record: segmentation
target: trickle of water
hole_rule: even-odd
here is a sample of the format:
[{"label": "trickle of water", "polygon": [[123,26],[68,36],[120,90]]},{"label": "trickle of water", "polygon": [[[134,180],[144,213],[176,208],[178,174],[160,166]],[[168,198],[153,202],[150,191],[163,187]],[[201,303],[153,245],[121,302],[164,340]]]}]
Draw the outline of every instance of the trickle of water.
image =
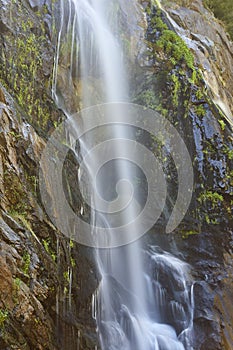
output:
[{"label": "trickle of water", "polygon": [[[190,294],[189,270],[187,265],[179,259],[155,246],[146,246],[139,240],[128,245],[112,249],[96,249],[95,253],[97,265],[101,276],[101,280],[97,291],[93,294],[92,303],[92,316],[96,321],[102,350],[192,350],[190,343],[192,329],[193,307],[192,291]],[[61,0],[61,25],[59,33],[55,63],[53,85],[53,96],[59,107],[62,108],[67,117],[70,118],[72,109],[67,98],[67,91],[74,95],[77,90],[81,99],[79,107],[87,107],[97,103],[129,101],[127,70],[124,65],[124,57],[123,46],[118,26],[114,25],[109,20],[108,14],[113,12],[114,7],[121,8],[122,0]],[[112,189],[120,185],[124,186],[133,182],[135,174],[131,164],[123,160],[114,162],[102,174],[97,185],[93,171],[94,165],[99,163],[102,159],[92,157],[90,162],[86,164],[92,204],[97,202],[97,192],[102,193],[104,198],[109,200],[110,207],[115,198],[112,198]],[[109,228],[116,226],[113,216],[91,209],[91,221],[93,226],[101,224]],[[80,153],[74,150],[78,160],[91,150],[91,146],[98,140],[98,133],[91,136],[85,135],[80,142]],[[109,139],[131,139],[130,130],[122,125],[116,125],[107,129]],[[134,204],[128,207],[127,215],[122,214],[118,220],[118,226],[123,225],[136,216],[138,209]],[[66,97],[60,82],[60,70],[66,66]],[[110,242],[115,240],[110,234],[107,238]],[[74,124],[74,129],[80,127]],[[133,16],[133,12],[126,15]]]}]

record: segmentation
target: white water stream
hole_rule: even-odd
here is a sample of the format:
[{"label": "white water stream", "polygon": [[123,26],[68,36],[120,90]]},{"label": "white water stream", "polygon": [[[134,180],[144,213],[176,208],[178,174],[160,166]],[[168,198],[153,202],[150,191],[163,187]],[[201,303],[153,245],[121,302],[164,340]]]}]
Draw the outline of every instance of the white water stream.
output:
[{"label": "white water stream", "polygon": [[[96,260],[101,279],[98,289],[93,296],[93,316],[96,320],[100,343],[102,350],[192,350],[190,342],[192,329],[193,309],[192,291],[188,280],[189,270],[188,265],[169,253],[156,246],[149,245],[138,241],[121,247],[95,250]],[[77,89],[81,97],[80,106],[84,108],[99,103],[129,101],[127,70],[124,65],[124,57],[119,29],[115,22],[111,22],[113,9],[121,6],[121,0],[61,0],[61,21],[55,60],[53,94],[58,106],[62,108],[67,117],[70,118],[70,108],[62,95],[62,90],[59,85],[59,75],[62,68],[66,71],[66,90],[73,92]],[[101,163],[101,159],[89,156],[89,161],[86,165],[90,187],[89,192],[93,206],[98,207],[97,191],[108,201],[115,201],[117,196],[118,204],[124,203],[126,194],[130,195],[135,171],[130,162],[119,160],[107,165],[97,182],[93,170],[97,164]],[[135,217],[138,211],[137,205],[131,204],[115,221],[114,216],[93,210],[91,212],[91,222],[93,226],[101,225],[108,228],[124,225]],[[97,132],[83,137],[80,141],[79,159],[84,157],[90,150],[91,146],[97,142],[100,136]],[[130,139],[130,129],[120,125],[115,125],[107,128],[108,139]],[[111,230],[107,238],[111,244]],[[112,158],[115,159],[113,150]],[[94,239],[99,239],[97,234]],[[128,12],[128,16],[134,15]],[[76,124],[74,128],[80,127]]]}]

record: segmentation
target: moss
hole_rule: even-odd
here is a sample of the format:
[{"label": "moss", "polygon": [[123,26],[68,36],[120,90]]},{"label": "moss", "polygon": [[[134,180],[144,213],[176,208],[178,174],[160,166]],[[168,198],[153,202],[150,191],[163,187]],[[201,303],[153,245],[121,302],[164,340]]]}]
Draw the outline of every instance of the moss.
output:
[{"label": "moss", "polygon": [[[148,55],[151,59],[155,59],[161,63],[161,66],[166,65],[166,70],[169,71],[176,69],[185,71],[184,75],[189,76],[189,82],[192,84],[196,83],[199,78],[198,73],[194,65],[194,57],[191,51],[187,46],[183,39],[182,39],[173,31],[169,29],[166,23],[166,16],[158,6],[155,7],[151,6],[150,9],[150,13],[147,19],[148,19],[149,28],[147,33],[148,45]],[[175,90],[173,96],[175,106],[177,106],[177,102],[176,93],[179,89],[176,90],[176,85],[174,85]],[[187,66],[186,70],[184,66]]]},{"label": "moss", "polygon": [[195,106],[194,110],[197,116],[202,117],[204,117],[206,113],[206,111],[203,105],[198,105],[196,106]]},{"label": "moss", "polygon": [[38,178],[34,175],[29,175],[29,174],[25,172],[25,177],[27,181],[28,184],[30,184],[31,188],[33,194],[36,195],[37,191]]},{"label": "moss", "polygon": [[[16,67],[17,70],[12,82],[14,90],[17,95],[19,106],[25,110],[31,123],[33,121],[32,119],[35,114],[42,127],[44,127],[47,121],[48,113],[46,110],[45,106],[41,107],[41,101],[38,97],[36,90],[37,83],[35,80],[39,70],[41,70],[43,63],[41,55],[41,46],[43,46],[43,37],[38,37],[33,33],[28,34],[26,31],[27,35],[26,40],[22,37],[18,36],[16,43],[16,50],[18,58],[17,60]],[[27,24],[25,28],[27,28],[29,24]]]},{"label": "moss", "polygon": [[27,252],[25,252],[23,256],[23,265],[22,270],[25,275],[28,275],[29,274],[29,270],[31,262],[31,258],[29,253]]},{"label": "moss", "polygon": [[195,93],[196,98],[199,100],[203,99],[204,97],[203,91],[199,88]]},{"label": "moss", "polygon": [[194,58],[190,50],[182,39],[174,32],[170,30],[166,29],[162,33],[159,39],[156,44],[161,49],[168,55],[170,60],[172,59],[172,63],[174,64],[174,62],[178,63],[185,63],[190,69],[194,70]]},{"label": "moss", "polygon": [[222,131],[224,131],[226,126],[226,124],[222,119],[218,119],[218,121],[220,125]]},{"label": "moss", "polygon": [[63,274],[63,276],[66,282],[69,284],[70,274],[69,276],[69,271],[65,271]]},{"label": "moss", "polygon": [[[147,18],[148,22],[148,29],[147,33],[148,45],[148,55],[150,59],[159,62],[162,70],[167,73],[165,79],[171,82],[171,92],[173,108],[178,106],[179,98],[182,94],[185,101],[185,93],[188,88],[187,86],[191,84],[197,84],[200,79],[200,75],[194,64],[194,57],[191,51],[183,40],[173,31],[169,29],[166,23],[166,16],[161,9],[150,7],[150,14]],[[147,102],[149,97],[154,97],[152,92],[149,96],[148,91],[144,96]],[[154,101],[149,101],[149,106],[155,105]],[[164,109],[167,102],[161,105]],[[186,101],[186,106],[188,109],[188,101]],[[157,101],[157,105],[161,103]],[[164,91],[161,86],[161,91]]]},{"label": "moss", "polygon": [[230,147],[226,145],[224,145],[223,148],[223,152],[228,159],[229,160],[233,160],[233,148]]},{"label": "moss", "polygon": [[16,277],[18,278],[15,278],[13,282],[14,282],[14,286],[15,286],[17,290],[19,290],[22,282],[20,278]]},{"label": "moss", "polygon": [[5,194],[9,201],[9,214],[10,212],[13,216],[14,213],[19,213],[23,215],[27,215],[26,214],[29,209],[29,200],[26,194],[26,190],[20,178],[12,171],[6,170],[4,173],[4,186],[6,189]]},{"label": "moss", "polygon": [[210,191],[206,191],[206,192],[200,194],[199,198],[198,196],[198,201],[202,204],[206,204],[207,202],[211,203],[212,207],[214,208],[218,206],[223,202],[223,196],[217,192]]},{"label": "moss", "polygon": [[0,329],[4,328],[5,321],[7,320],[8,316],[8,311],[5,309],[6,310],[0,309]]},{"label": "moss", "polygon": [[17,140],[22,138],[22,135],[15,132],[16,131],[11,131],[10,130],[9,135],[13,136],[14,139]]},{"label": "moss", "polygon": [[172,101],[175,107],[179,106],[178,105],[179,98],[179,94],[181,87],[181,86],[178,76],[174,73],[173,73],[170,78],[173,84],[172,95]]},{"label": "moss", "polygon": [[199,234],[200,232],[196,230],[190,230],[182,232],[182,238],[185,239],[186,239],[190,236]]},{"label": "moss", "polygon": [[63,272],[64,284],[64,294],[68,294],[68,293],[70,289],[71,275],[70,271],[71,272],[70,268],[68,266],[68,270]]},{"label": "moss", "polygon": [[32,228],[30,221],[27,218],[27,214],[26,212],[20,213],[16,211],[11,211],[9,214],[17,221],[18,221],[30,232],[34,235],[34,230],[33,232]]},{"label": "moss", "polygon": [[[50,124],[51,117],[52,101],[50,98],[51,84],[51,75],[45,77],[43,70],[44,64],[43,60],[46,55],[48,44],[48,39],[45,32],[45,23],[40,12],[36,14],[38,18],[33,18],[30,13],[27,13],[27,9],[22,6],[21,2],[15,2],[12,6],[14,7],[14,11],[17,15],[12,18],[12,26],[17,33],[14,37],[9,32],[6,36],[6,41],[9,42],[9,48],[1,47],[1,61],[0,80],[7,89],[15,98],[18,104],[20,110],[29,123],[42,130],[47,131]],[[51,74],[52,72],[52,63],[51,65]],[[35,31],[35,25],[37,30]]]},{"label": "moss", "polygon": [[22,281],[21,279],[17,277],[18,278],[14,278],[13,281],[13,291],[12,295],[14,303],[17,304],[18,304],[19,300],[18,301],[19,292],[21,287]]},{"label": "moss", "polygon": [[141,104],[147,107],[152,109],[156,109],[158,105],[158,98],[155,93],[152,89],[148,89],[141,92],[141,93],[137,95],[137,97],[134,102]]},{"label": "moss", "polygon": [[155,16],[157,17],[153,17],[151,21],[151,23],[154,27],[154,28],[152,32],[154,31],[155,32],[158,30],[162,31],[163,30],[167,30],[168,28],[167,26],[163,21],[161,17]]},{"label": "moss", "polygon": [[46,252],[50,255],[53,261],[56,262],[57,258],[56,254],[52,248],[51,247],[51,242],[50,238],[46,239],[43,239],[42,242]]}]

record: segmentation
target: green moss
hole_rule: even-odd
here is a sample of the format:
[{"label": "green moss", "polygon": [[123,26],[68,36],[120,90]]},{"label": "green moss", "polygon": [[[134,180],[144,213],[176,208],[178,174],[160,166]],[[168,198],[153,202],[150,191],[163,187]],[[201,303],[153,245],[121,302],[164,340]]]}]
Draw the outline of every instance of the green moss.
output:
[{"label": "green moss", "polygon": [[182,238],[185,239],[186,239],[190,236],[199,234],[200,232],[196,230],[190,230],[188,231],[182,232]]},{"label": "green moss", "polygon": [[22,283],[21,279],[17,277],[18,278],[13,279],[13,291],[12,295],[14,303],[17,304],[18,304],[18,299],[20,288]]},{"label": "green moss", "polygon": [[29,175],[29,174],[25,172],[25,176],[27,181],[31,186],[32,191],[34,194],[35,195],[36,195],[37,187],[38,180],[36,176],[34,175]]},{"label": "green moss", "polygon": [[[38,71],[42,69],[43,64],[41,54],[41,46],[43,46],[43,37],[38,37],[33,33],[28,34],[28,32],[24,32],[26,37],[18,37],[16,43],[16,51],[18,56],[16,66],[17,71],[15,75],[12,83],[18,100],[19,106],[25,110],[31,122],[33,121],[32,119],[35,114],[42,127],[45,126],[47,113],[46,108],[42,108],[41,103],[38,97],[36,89],[37,82],[35,80],[38,74]],[[25,31],[28,27],[28,23],[25,27]]]},{"label": "green moss", "polygon": [[219,222],[220,221],[216,218],[211,218],[206,212],[205,217],[205,221],[209,226],[209,224],[213,225],[217,225]]},{"label": "green moss", "polygon": [[218,121],[220,125],[222,131],[224,131],[226,126],[226,124],[222,119],[218,119]]},{"label": "green moss", "polygon": [[172,101],[175,107],[179,106],[178,105],[179,98],[179,94],[181,87],[181,85],[179,79],[177,75],[173,73],[170,78],[173,84],[172,95]]},{"label": "green moss", "polygon": [[172,57],[173,61],[181,63],[184,62],[190,69],[194,70],[194,58],[190,50],[182,39],[174,32],[170,30],[166,29],[165,31],[164,29],[157,43],[157,46],[161,49],[168,55],[171,60]]},{"label": "green moss", "polygon": [[74,267],[76,266],[76,262],[75,262],[74,258],[71,257],[70,259],[71,265],[71,267],[75,268]]},{"label": "green moss", "polygon": [[10,170],[6,170],[5,172],[4,170],[4,187],[6,188],[5,193],[9,201],[9,213],[13,216],[14,213],[19,213],[22,215],[26,215],[26,214],[29,209],[29,200],[27,195],[26,194],[26,190],[21,180],[14,172]]},{"label": "green moss", "polygon": [[[148,49],[147,53],[150,60],[159,64],[160,72],[157,71],[157,65],[155,65],[156,87],[148,89],[140,94],[141,100],[137,102],[156,110],[171,121],[176,126],[180,121],[181,114],[185,120],[189,114],[189,110],[191,106],[191,101],[190,97],[192,85],[201,86],[203,81],[201,73],[195,66],[194,57],[191,51],[183,40],[173,31],[169,29],[166,23],[166,14],[156,6],[150,6],[149,16],[147,16],[148,24],[147,38],[148,44]],[[194,87],[193,90],[196,89],[196,97],[199,101],[204,95],[201,87]],[[197,114],[204,116],[206,112],[203,106],[197,108]],[[181,102],[179,105],[179,99]]]},{"label": "green moss", "polygon": [[66,282],[69,284],[69,280],[70,276],[69,278],[69,272],[67,271],[66,270],[63,274],[63,276]]},{"label": "green moss", "polygon": [[[182,39],[173,31],[169,29],[165,22],[164,17],[165,16],[163,12],[152,6],[150,13],[148,17],[149,29],[147,33],[148,45],[148,55],[151,59],[155,59],[160,63],[162,70],[169,75],[172,70],[172,75],[169,77],[173,84],[172,99],[173,106],[178,107],[178,98],[181,93],[181,82],[179,78],[182,74],[186,77],[187,83],[193,84],[197,83],[199,76],[194,64],[194,57],[191,51],[187,46],[183,39]],[[185,88],[183,83],[182,93],[185,93]]]},{"label": "green moss", "polygon": [[71,249],[74,248],[74,241],[70,239],[69,244],[69,246]]},{"label": "green moss", "polygon": [[27,252],[25,252],[23,256],[23,265],[22,270],[25,275],[28,275],[29,274],[29,270],[31,262],[31,258],[29,253]]},{"label": "green moss", "polygon": [[195,94],[196,98],[199,100],[203,99],[204,97],[203,91],[200,89],[198,89]]},{"label": "green moss", "polygon": [[157,16],[153,17],[152,16],[151,23],[154,27],[153,31],[152,32],[154,31],[155,32],[158,30],[167,30],[168,28],[167,26],[163,21],[161,17],[158,17],[158,13],[157,12]]},{"label": "green moss", "polygon": [[205,192],[200,194],[199,198],[198,196],[198,201],[202,204],[206,204],[207,202],[211,203],[212,207],[214,208],[220,205],[223,201],[223,196],[217,192],[207,191]]},{"label": "green moss", "polygon": [[14,281],[14,286],[15,286],[17,290],[19,290],[22,282],[20,278],[15,278]]},{"label": "green moss", "polygon": [[10,214],[12,218],[13,218],[21,224],[30,232],[34,235],[30,221],[27,218],[27,213],[25,212],[21,212],[21,213],[16,211],[12,211],[8,214]]},{"label": "green moss", "polygon": [[53,261],[56,262],[57,258],[56,254],[51,247],[51,242],[50,238],[46,239],[43,239],[42,242],[46,252],[50,255]]},{"label": "green moss", "polygon": [[6,321],[8,317],[8,313],[9,314],[7,310],[0,309],[0,329],[4,328],[5,321]]},{"label": "green moss", "polygon": [[197,116],[202,117],[204,117],[206,113],[206,111],[203,105],[198,105],[196,106],[195,106],[194,110]]},{"label": "green moss", "polygon": [[[45,51],[48,44],[48,40],[45,33],[45,22],[39,18],[39,22],[28,19],[26,13],[23,12],[27,10],[23,8],[21,2],[16,2],[11,6],[15,7],[14,12],[20,14],[12,19],[12,26],[17,28],[18,35],[14,37],[9,33],[6,39],[11,44],[11,51],[5,51],[4,46],[1,51],[1,62],[0,79],[3,84],[14,96],[18,103],[20,110],[31,124],[42,129],[47,130],[51,116],[50,107],[48,103],[49,98],[47,92],[50,92],[51,80],[43,76],[43,51]],[[32,30],[39,23],[42,28],[38,28],[37,34]],[[37,13],[37,16],[41,18],[41,14]],[[23,22],[21,18],[27,18]]]},{"label": "green moss", "polygon": [[136,102],[145,106],[146,107],[153,109],[156,109],[158,105],[158,98],[155,93],[152,89],[148,89],[143,91],[137,96],[137,97],[134,102]]},{"label": "green moss", "polygon": [[12,135],[14,139],[16,139],[17,140],[22,138],[22,135],[15,132],[15,131],[11,131],[10,130],[9,135]]},{"label": "green moss", "polygon": [[226,145],[224,145],[223,148],[223,152],[226,156],[228,159],[229,160],[233,160],[233,149]]}]

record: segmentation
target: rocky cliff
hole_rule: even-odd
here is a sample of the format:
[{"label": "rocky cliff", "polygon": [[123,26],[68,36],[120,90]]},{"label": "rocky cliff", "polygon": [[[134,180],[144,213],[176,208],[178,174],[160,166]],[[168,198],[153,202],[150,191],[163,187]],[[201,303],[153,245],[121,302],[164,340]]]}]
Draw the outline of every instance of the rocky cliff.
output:
[{"label": "rocky cliff", "polygon": [[[97,276],[93,261],[91,248],[82,247],[64,238],[52,224],[43,209],[38,188],[38,173],[40,156],[49,135],[64,117],[51,100],[51,86],[57,23],[59,19],[59,5],[57,1],[43,0],[30,0],[16,1],[0,0],[0,40],[1,44],[0,69],[0,204],[0,349],[74,349],[93,350],[98,343],[94,324],[91,314],[91,296],[97,285]],[[192,204],[182,224],[168,239],[179,247],[184,259],[193,266],[195,311],[194,320],[195,339],[193,347],[197,350],[233,349],[232,277],[233,273],[232,258],[233,148],[232,127],[233,46],[221,23],[203,5],[202,1],[165,1],[160,2],[142,1],[123,1],[116,14],[123,29],[126,17],[126,6],[132,6],[132,12],[136,13],[131,22],[131,32],[124,32],[126,47],[130,47],[130,67],[132,86],[131,93],[133,101],[153,108],[168,118],[177,128],[185,140],[192,157],[195,174],[195,188]],[[72,171],[76,166],[71,155],[67,172],[68,186],[72,188],[70,201],[76,206],[82,205],[80,195],[72,183],[75,176]],[[65,92],[69,67],[64,65],[60,71],[60,85]],[[75,109],[79,105],[67,95],[66,101]],[[167,244],[167,238],[160,234],[161,244]],[[72,87],[78,95],[78,84]]]},{"label": "rocky cliff", "polygon": [[91,319],[91,302],[92,292],[96,286],[91,259],[87,250],[62,237],[46,216],[41,203],[38,186],[38,175],[40,156],[49,134],[63,117],[54,104],[51,98],[51,82],[55,47],[52,41],[52,4],[48,1],[1,1],[0,29],[1,53],[0,62],[1,66],[0,75],[1,82],[0,93],[0,196],[1,200],[0,215],[0,271],[0,349],[77,349],[78,343],[81,349],[93,349],[95,340],[95,327]]}]

